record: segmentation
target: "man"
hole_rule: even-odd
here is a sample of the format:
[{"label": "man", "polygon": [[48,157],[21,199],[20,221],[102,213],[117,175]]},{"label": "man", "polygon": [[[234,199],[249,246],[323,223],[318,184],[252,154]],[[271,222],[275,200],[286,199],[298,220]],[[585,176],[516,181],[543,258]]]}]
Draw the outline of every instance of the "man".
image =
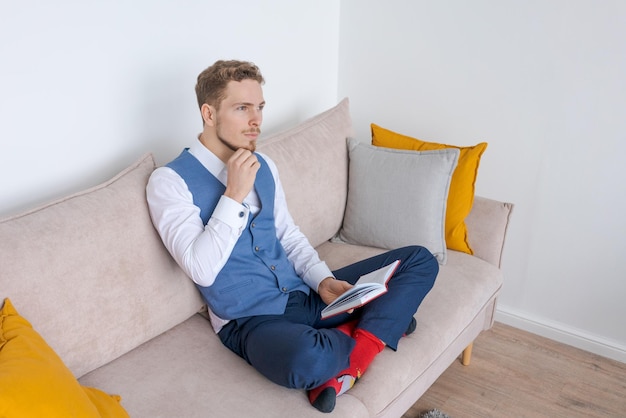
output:
[{"label": "man", "polygon": [[[264,80],[258,68],[252,63],[237,61],[217,61],[198,76],[196,92],[204,127],[197,140],[176,159],[153,172],[147,187],[147,197],[153,222],[167,248],[181,267],[196,284],[208,305],[212,324],[224,345],[243,358],[269,379],[286,387],[306,389],[312,405],[325,413],[333,410],[337,396],[349,389],[386,345],[395,350],[400,337],[415,328],[413,314],[434,283],[439,268],[435,258],[424,248],[416,246],[395,250],[331,272],[297,227],[289,214],[276,166],[270,158],[255,151],[265,104],[262,87]],[[363,308],[322,320],[321,310],[345,291],[362,275],[387,265],[399,258],[401,263],[389,283],[389,291]]]}]

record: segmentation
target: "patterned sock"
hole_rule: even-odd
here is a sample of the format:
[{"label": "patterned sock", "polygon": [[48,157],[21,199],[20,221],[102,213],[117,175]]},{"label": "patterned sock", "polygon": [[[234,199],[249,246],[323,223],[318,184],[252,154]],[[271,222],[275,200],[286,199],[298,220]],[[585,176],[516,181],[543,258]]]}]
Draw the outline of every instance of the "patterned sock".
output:
[{"label": "patterned sock", "polygon": [[[336,401],[336,397],[344,393],[351,388],[366,370],[376,355],[384,349],[385,344],[375,336],[369,332],[362,329],[355,329],[353,336],[356,342],[355,346],[350,355],[350,366],[335,377],[318,387],[309,391],[309,400],[314,407],[322,412],[331,412],[334,408]],[[345,328],[341,330],[345,332]]]}]

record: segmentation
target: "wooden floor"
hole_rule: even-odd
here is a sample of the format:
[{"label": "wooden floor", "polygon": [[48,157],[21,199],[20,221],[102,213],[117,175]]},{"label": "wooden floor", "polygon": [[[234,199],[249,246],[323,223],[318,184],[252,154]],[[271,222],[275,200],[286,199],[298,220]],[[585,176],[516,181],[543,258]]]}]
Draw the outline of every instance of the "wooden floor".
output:
[{"label": "wooden floor", "polygon": [[481,334],[474,343],[471,365],[463,366],[458,359],[402,418],[418,418],[425,410],[438,409],[453,418],[507,418],[544,417],[557,418],[626,417],[626,364],[598,356],[497,322],[492,329]]}]

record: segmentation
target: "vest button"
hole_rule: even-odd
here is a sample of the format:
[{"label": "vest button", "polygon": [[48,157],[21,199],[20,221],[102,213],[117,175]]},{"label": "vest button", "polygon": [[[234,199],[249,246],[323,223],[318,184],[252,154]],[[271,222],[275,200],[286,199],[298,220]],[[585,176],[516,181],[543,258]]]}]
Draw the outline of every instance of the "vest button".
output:
[{"label": "vest button", "polygon": [[256,253],[257,252],[258,252],[260,248],[257,246],[255,248]]},{"label": "vest button", "polygon": [[255,227],[255,223],[253,223],[255,222],[251,223],[251,228],[254,228]]},{"label": "vest button", "polygon": [[271,270],[275,270],[277,268],[273,265],[269,268],[271,268]]},{"label": "vest button", "polygon": [[289,290],[285,287],[283,287],[282,290],[283,292],[287,292]]}]

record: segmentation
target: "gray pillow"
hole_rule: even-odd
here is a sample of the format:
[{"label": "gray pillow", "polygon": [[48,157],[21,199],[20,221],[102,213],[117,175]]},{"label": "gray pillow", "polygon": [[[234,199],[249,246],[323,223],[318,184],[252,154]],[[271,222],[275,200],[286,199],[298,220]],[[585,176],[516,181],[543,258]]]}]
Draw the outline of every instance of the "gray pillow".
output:
[{"label": "gray pillow", "polygon": [[391,249],[409,245],[420,245],[428,248],[442,265],[446,263],[445,220],[447,199],[450,181],[459,157],[459,150],[455,148],[430,151],[413,151],[392,149],[372,146],[350,138],[348,142],[349,156],[349,183],[347,204],[342,227],[339,234],[339,239],[347,243]]}]

